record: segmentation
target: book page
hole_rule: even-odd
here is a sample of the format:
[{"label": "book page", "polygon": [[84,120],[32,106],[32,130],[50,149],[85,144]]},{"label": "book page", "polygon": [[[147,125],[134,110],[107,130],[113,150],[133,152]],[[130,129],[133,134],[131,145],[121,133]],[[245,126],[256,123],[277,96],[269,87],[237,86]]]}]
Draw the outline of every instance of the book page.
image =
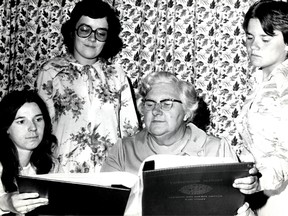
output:
[{"label": "book page", "polygon": [[155,169],[169,168],[185,166],[200,165],[212,164],[233,163],[238,162],[231,158],[217,157],[205,157],[189,156],[169,155],[162,154],[160,155],[154,155],[149,157],[143,162],[142,163],[139,172],[140,176],[142,174],[142,170],[144,165],[146,161],[155,161]]},{"label": "book page", "polygon": [[136,175],[126,172],[103,172],[101,173],[54,173],[48,174],[34,175],[24,176],[26,177],[36,179],[47,180],[59,182],[64,182],[78,184],[95,185],[95,186],[99,185],[103,186],[120,185],[130,188],[134,185],[138,178]]}]

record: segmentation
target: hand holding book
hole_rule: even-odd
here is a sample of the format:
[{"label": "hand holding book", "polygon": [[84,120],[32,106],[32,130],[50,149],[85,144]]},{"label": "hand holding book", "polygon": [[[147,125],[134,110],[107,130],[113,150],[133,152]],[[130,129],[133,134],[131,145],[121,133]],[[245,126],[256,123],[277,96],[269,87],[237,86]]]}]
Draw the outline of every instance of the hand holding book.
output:
[{"label": "hand holding book", "polygon": [[[134,215],[135,212],[138,215],[172,214],[183,215],[236,215],[247,216],[253,213],[245,203],[245,195],[240,192],[238,188],[249,191],[256,185],[255,181],[258,178],[250,175],[255,175],[257,170],[253,168],[254,163],[238,163],[233,160],[227,158],[213,157],[187,157],[171,155],[155,155],[146,159],[141,166],[140,183],[132,188],[126,209],[125,215]],[[154,161],[154,169],[145,171],[147,161]],[[238,179],[234,189],[232,185],[235,179]]]},{"label": "hand holding book", "polygon": [[[44,197],[49,199],[49,204],[38,208],[31,212],[34,215],[79,215],[123,215],[130,191],[130,187],[132,187],[138,178],[136,175],[124,172],[111,172],[107,173],[71,173],[67,174],[59,173],[38,175],[26,176],[20,176],[18,180],[19,190],[22,193],[28,193],[35,192],[39,193],[40,197]],[[113,204],[113,208],[107,208],[107,203]]]},{"label": "hand holding book", "polygon": [[250,175],[246,177],[235,179],[234,184],[233,182],[233,187],[237,188],[244,194],[253,194],[260,191],[259,181],[259,177],[261,176],[256,167],[252,167],[249,171],[249,173]]}]

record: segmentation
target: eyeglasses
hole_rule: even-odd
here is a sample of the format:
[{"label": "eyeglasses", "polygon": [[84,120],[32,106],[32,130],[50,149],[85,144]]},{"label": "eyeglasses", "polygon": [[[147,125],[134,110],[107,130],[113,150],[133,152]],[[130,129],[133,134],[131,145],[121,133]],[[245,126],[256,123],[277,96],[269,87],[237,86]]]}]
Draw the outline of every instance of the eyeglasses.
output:
[{"label": "eyeglasses", "polygon": [[154,109],[156,105],[157,104],[161,105],[160,106],[160,109],[165,111],[169,111],[173,106],[173,102],[177,102],[182,104],[183,103],[179,100],[173,99],[164,99],[158,102],[158,104],[156,101],[149,99],[144,99],[143,102],[144,109],[147,111],[150,111]]},{"label": "eyeglasses", "polygon": [[95,39],[101,42],[105,42],[107,38],[108,34],[108,30],[104,28],[98,28],[94,30],[88,25],[84,24],[81,24],[76,30],[77,35],[82,38],[86,38],[90,36],[92,33],[93,31]]}]

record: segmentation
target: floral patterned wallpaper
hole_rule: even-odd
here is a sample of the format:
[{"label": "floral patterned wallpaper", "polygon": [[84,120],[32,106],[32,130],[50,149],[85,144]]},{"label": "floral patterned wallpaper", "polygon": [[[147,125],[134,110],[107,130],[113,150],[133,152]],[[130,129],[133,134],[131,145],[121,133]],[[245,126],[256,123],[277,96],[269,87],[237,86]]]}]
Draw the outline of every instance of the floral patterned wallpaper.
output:
[{"label": "floral patterned wallpaper", "polygon": [[[176,74],[179,78],[194,83],[200,95],[204,97],[209,106],[212,116],[212,123],[208,131],[216,136],[227,137],[236,149],[241,148],[241,142],[235,130],[234,119],[238,114],[248,91],[251,87],[250,78],[253,68],[249,65],[244,44],[245,35],[241,27],[244,13],[255,0],[110,0],[106,0],[118,10],[123,29],[121,35],[126,45],[118,57],[128,75],[131,79],[136,92],[138,83],[144,75],[150,72],[166,70]],[[7,92],[12,89],[33,88],[38,68],[44,61],[65,51],[60,32],[61,24],[67,19],[69,12],[79,0],[0,0],[0,98]]]}]

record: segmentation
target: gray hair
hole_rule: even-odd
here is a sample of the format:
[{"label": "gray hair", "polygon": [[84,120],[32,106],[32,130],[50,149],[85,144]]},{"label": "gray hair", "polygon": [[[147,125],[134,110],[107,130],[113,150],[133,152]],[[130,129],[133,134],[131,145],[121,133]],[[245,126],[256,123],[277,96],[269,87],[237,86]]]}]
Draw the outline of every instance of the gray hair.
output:
[{"label": "gray hair", "polygon": [[197,111],[198,105],[198,99],[196,91],[193,84],[185,81],[180,80],[173,74],[169,72],[165,72],[163,71],[161,72],[154,72],[147,75],[141,82],[139,86],[139,93],[140,97],[137,102],[138,108],[138,109],[142,115],[142,103],[143,99],[145,99],[148,93],[152,88],[152,86],[163,81],[167,83],[173,83],[179,89],[180,95],[180,99],[182,102],[183,107],[185,112],[187,116],[187,122],[191,122],[193,120],[196,109]]}]

